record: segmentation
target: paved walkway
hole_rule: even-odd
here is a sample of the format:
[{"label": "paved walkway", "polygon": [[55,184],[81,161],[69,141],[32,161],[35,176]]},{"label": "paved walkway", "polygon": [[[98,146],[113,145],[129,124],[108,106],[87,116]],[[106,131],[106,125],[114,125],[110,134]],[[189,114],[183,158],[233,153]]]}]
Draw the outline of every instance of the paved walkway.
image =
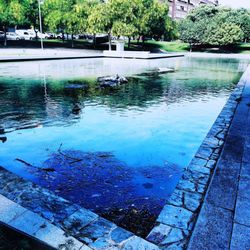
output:
[{"label": "paved walkway", "polygon": [[43,60],[68,59],[73,59],[92,58],[96,58],[103,57],[103,55],[102,51],[94,50],[67,49],[63,49],[59,48],[61,49],[43,49],[45,50],[37,49],[1,49],[0,52],[0,62],[26,61]]},{"label": "paved walkway", "polygon": [[236,110],[224,147],[216,168],[202,207],[190,241],[188,249],[193,250],[202,249],[211,250],[220,249],[241,250],[250,249],[250,65],[245,75],[246,83],[242,97]]},{"label": "paved walkway", "polygon": [[65,49],[59,48],[61,49],[43,49],[45,50],[37,49],[0,49],[0,62],[6,62],[27,61],[48,60],[71,59],[97,58],[105,58],[103,57],[112,58],[117,58],[140,59],[159,59],[164,58],[181,57],[185,55],[178,53],[153,53],[138,51],[139,52],[133,51],[125,51],[122,53],[114,51],[106,51],[104,52],[100,50],[73,49]]}]

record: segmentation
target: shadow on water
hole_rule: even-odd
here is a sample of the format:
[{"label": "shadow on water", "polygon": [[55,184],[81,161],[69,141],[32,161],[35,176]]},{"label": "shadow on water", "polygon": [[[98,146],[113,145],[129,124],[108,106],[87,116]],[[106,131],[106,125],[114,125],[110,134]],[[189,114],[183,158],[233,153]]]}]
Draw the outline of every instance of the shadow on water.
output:
[{"label": "shadow on water", "polygon": [[182,169],[177,165],[166,162],[164,166],[149,166],[141,168],[130,166],[119,160],[111,152],[87,152],[68,150],[64,151],[59,148],[57,152],[53,154],[44,162],[39,171],[27,163],[28,170],[36,176],[36,183],[53,191],[63,197],[81,205],[116,223],[118,225],[124,227],[140,236],[146,236],[152,228],[156,219],[165,203],[167,198],[171,193],[174,187],[172,183],[179,179]]}]

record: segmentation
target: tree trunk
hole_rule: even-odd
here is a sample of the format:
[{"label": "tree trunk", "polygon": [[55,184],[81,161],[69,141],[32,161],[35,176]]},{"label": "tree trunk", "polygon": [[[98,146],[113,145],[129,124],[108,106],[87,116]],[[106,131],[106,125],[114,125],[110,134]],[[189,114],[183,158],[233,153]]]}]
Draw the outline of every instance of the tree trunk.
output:
[{"label": "tree trunk", "polygon": [[146,37],[142,36],[142,46],[144,50],[145,42],[145,38]]},{"label": "tree trunk", "polygon": [[131,42],[131,37],[129,37],[128,40],[128,48],[130,48]]},{"label": "tree trunk", "polygon": [[190,52],[192,52],[192,43],[188,44],[190,45]]},{"label": "tree trunk", "polygon": [[64,44],[65,39],[64,35],[64,31],[62,31],[62,40]]},{"label": "tree trunk", "polygon": [[6,26],[4,26],[4,45],[6,48],[7,44],[7,36],[6,32],[7,32]]},{"label": "tree trunk", "polygon": [[109,47],[110,52],[112,50],[111,41],[111,32],[108,33]]},{"label": "tree trunk", "polygon": [[71,36],[71,47],[74,48],[74,38],[72,33]]},{"label": "tree trunk", "polygon": [[140,36],[138,36],[137,40],[137,44],[139,44],[140,38]]},{"label": "tree trunk", "polygon": [[94,34],[93,37],[93,43],[95,49],[96,47],[96,34]]}]

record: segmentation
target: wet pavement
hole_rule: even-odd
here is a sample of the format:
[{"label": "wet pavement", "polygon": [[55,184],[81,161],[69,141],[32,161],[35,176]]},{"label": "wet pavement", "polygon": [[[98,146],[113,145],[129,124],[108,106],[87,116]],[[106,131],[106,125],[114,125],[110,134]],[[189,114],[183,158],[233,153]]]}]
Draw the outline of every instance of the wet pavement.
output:
[{"label": "wet pavement", "polygon": [[218,162],[203,205],[189,245],[188,249],[219,249],[244,250],[249,249],[250,243],[250,212],[249,208],[250,204],[250,118],[250,65],[245,73],[245,87],[237,108],[229,131],[225,143],[222,153]]}]

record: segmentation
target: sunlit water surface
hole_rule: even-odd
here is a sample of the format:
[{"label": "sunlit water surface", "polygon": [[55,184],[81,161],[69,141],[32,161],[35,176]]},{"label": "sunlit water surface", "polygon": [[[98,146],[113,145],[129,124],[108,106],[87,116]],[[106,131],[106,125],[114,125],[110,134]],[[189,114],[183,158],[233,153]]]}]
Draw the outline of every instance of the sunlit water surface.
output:
[{"label": "sunlit water surface", "polygon": [[[4,142],[0,144],[0,163],[3,167],[54,191],[60,195],[98,213],[124,227],[140,235],[146,235],[180,178],[183,168],[187,166],[218,115],[246,66],[247,61],[232,59],[174,58],[176,59],[144,60],[97,59],[0,64],[0,136]],[[97,77],[118,74],[128,77],[129,83],[113,90],[98,88]],[[176,73],[158,74],[147,74],[158,67],[170,67],[175,69]],[[71,110],[78,103],[83,109],[78,113]],[[87,88],[70,88],[73,84],[82,85]]]}]

